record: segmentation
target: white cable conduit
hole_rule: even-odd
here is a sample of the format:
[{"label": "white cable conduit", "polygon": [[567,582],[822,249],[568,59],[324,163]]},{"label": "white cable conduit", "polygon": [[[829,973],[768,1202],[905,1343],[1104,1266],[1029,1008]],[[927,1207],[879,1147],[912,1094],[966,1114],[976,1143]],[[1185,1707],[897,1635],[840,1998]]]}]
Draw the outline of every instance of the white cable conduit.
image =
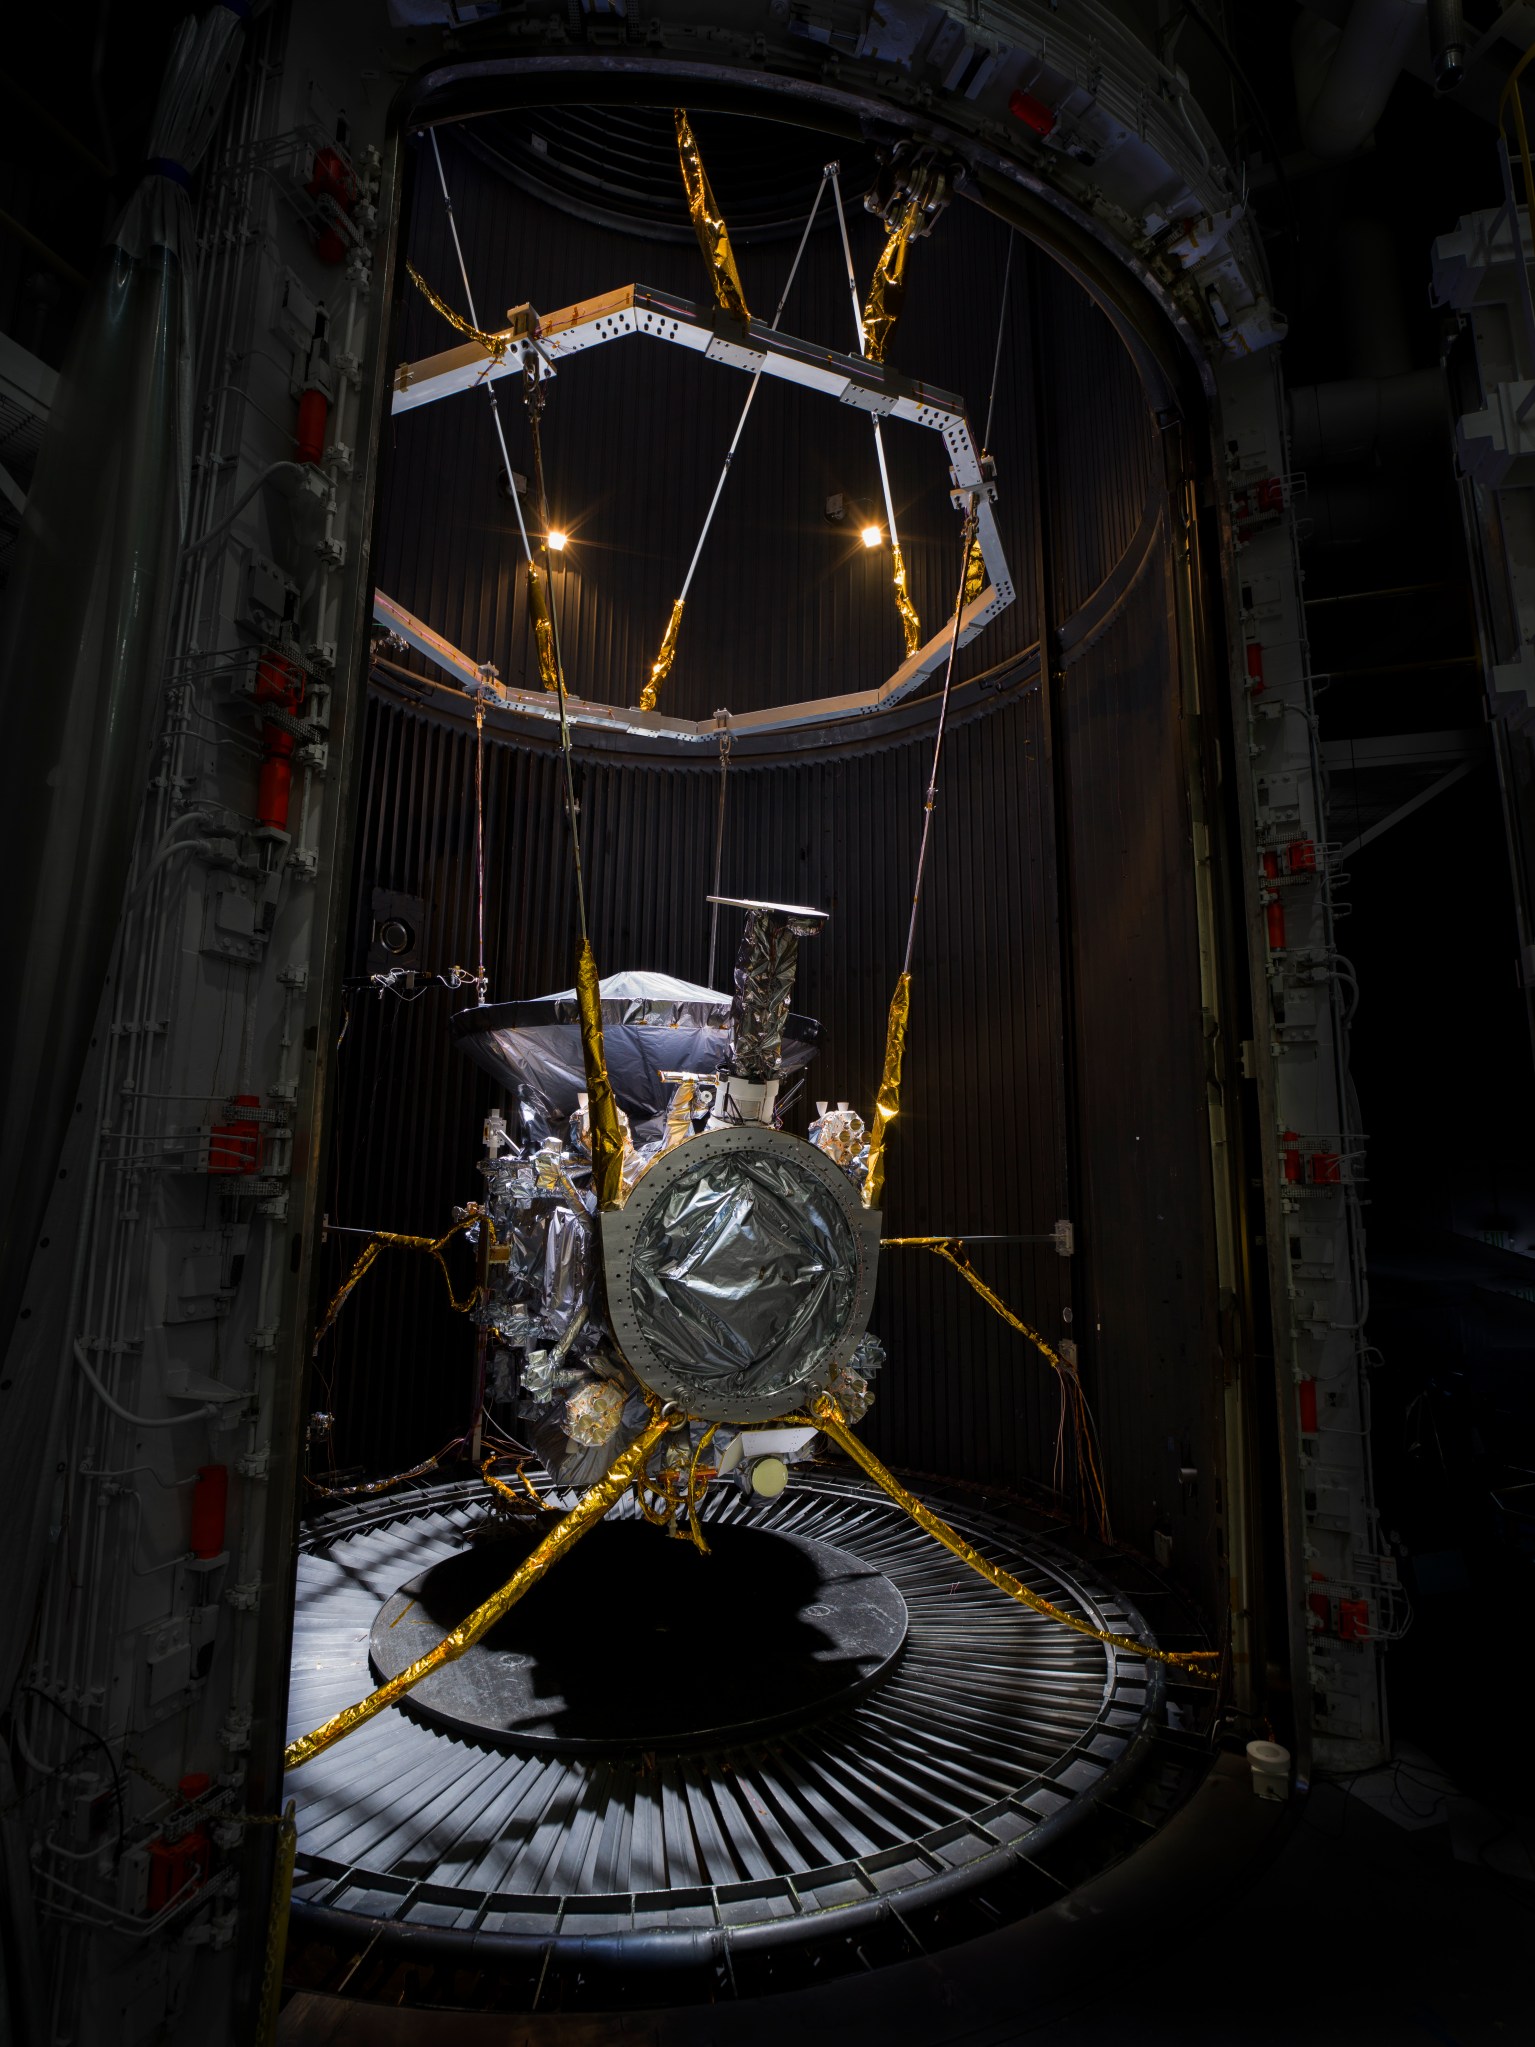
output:
[{"label": "white cable conduit", "polygon": [[88,1360],[83,1343],[76,1338],[72,1347],[77,1364],[102,1403],[117,1417],[136,1428],[161,1428],[178,1426],[216,1416],[220,1410],[214,1404],[204,1404],[183,1414],[154,1418],[136,1415],[121,1405],[109,1391]]}]

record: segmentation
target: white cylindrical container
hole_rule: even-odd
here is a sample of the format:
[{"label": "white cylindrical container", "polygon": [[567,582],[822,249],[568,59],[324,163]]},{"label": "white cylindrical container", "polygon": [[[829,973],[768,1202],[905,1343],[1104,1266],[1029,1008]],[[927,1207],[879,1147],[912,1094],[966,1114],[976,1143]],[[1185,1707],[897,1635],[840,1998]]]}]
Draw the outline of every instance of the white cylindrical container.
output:
[{"label": "white cylindrical container", "polygon": [[1256,1739],[1247,1744],[1246,1751],[1252,1772],[1253,1788],[1257,1796],[1282,1802],[1289,1797],[1291,1755],[1281,1744]]}]

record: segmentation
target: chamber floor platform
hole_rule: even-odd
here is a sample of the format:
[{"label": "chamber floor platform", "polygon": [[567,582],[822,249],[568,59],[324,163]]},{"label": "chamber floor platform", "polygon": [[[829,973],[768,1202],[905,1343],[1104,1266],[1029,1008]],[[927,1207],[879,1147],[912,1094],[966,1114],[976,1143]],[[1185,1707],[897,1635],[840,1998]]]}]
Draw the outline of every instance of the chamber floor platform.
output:
[{"label": "chamber floor platform", "polygon": [[[1165,1702],[1163,1668],[1067,1630],[1008,1599],[951,1557],[863,1479],[808,1469],[770,1503],[716,1485],[702,1514],[711,1555],[642,1522],[628,1501],[560,1563],[473,1654],[291,1775],[299,1828],[290,1980],[330,1988],[361,1953],[449,1976],[468,2006],[612,2005],[737,1996],[922,1950],[1033,1908],[1151,1832],[1156,1820],[1132,1811]],[[542,1531],[533,1504],[521,1522],[469,1480],[338,1509],[309,1526],[300,1557],[289,1737],[304,1733],[411,1661],[501,1582]],[[1111,1631],[1149,1639],[1135,1606],[1066,1550],[965,1505],[947,1504],[959,1530],[1043,1596]],[[1076,1847],[1092,1814],[1098,1848]]]}]

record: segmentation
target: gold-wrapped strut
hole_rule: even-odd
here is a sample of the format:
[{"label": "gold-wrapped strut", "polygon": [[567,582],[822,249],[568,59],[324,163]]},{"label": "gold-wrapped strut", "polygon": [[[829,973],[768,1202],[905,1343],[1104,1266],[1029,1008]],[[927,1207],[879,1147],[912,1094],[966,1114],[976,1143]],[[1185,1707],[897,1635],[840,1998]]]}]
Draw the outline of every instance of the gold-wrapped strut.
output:
[{"label": "gold-wrapped strut", "polygon": [[1066,1368],[1060,1356],[1042,1336],[1013,1312],[980,1277],[964,1254],[963,1239],[938,1237],[882,1238],[880,1248],[921,1248],[932,1252],[952,1265],[998,1316],[1030,1341],[1054,1369],[1061,1372]]},{"label": "gold-wrapped strut", "polygon": [[980,596],[985,588],[987,571],[978,536],[970,541],[966,556],[964,580],[964,598],[967,603]]},{"label": "gold-wrapped strut", "polygon": [[921,204],[914,197],[905,207],[896,226],[891,230],[874,272],[863,314],[864,353],[868,360],[878,363],[883,362],[887,345],[900,315],[904,300],[906,266],[912,234],[921,216]]},{"label": "gold-wrapped strut", "polygon": [[550,693],[559,693],[560,675],[555,648],[552,618],[540,571],[536,564],[529,560],[526,569],[528,614],[534,637],[540,675],[544,688]]},{"label": "gold-wrapped strut", "polygon": [[480,329],[462,317],[431,288],[413,265],[407,262],[406,267],[409,277],[433,308],[456,330],[483,347],[492,361],[501,362],[514,346],[514,337],[509,334],[492,334]]},{"label": "gold-wrapped strut", "polygon": [[1125,1653],[1171,1666],[1208,1682],[1215,1682],[1215,1673],[1204,1666],[1219,1660],[1218,1652],[1171,1652],[1101,1628],[1052,1604],[985,1557],[912,1494],[899,1481],[848,1428],[834,1398],[822,1392],[810,1405],[810,1418],[930,1536],[1002,1592],[1049,1619]]},{"label": "gold-wrapped strut", "polygon": [[284,1768],[294,1770],[400,1699],[434,1671],[457,1659],[484,1637],[524,1594],[621,1498],[650,1453],[675,1424],[674,1418],[657,1416],[618,1458],[604,1475],[522,1563],[505,1584],[431,1650],[362,1701],[344,1709],[310,1733],[287,1745]]},{"label": "gold-wrapped strut", "polygon": [[679,596],[674,602],[661,647],[650,672],[650,677],[641,694],[639,707],[643,712],[655,709],[659,688],[669,674],[675,657],[679,629],[685,600]]},{"label": "gold-wrapped strut", "polygon": [[374,1232],[330,1302],[314,1336],[315,1349],[334,1322],[350,1294],[374,1263],[384,1248],[410,1249],[429,1253],[438,1264],[447,1286],[450,1306],[454,1312],[466,1313],[475,1305],[480,1294],[476,1286],[463,1301],[458,1300],[443,1251],[453,1237],[483,1221],[494,1244],[494,1226],[489,1217],[476,1208],[436,1240],[416,1235],[381,1231]]},{"label": "gold-wrapped strut", "polygon": [[719,307],[743,321],[751,319],[725,221],[715,200],[686,110],[678,108],[674,112],[679,159],[695,233],[710,274]]},{"label": "gold-wrapped strut", "polygon": [[1092,1507],[1101,1539],[1110,1540],[1110,1522],[1106,1494],[1094,1447],[1094,1428],[1077,1366],[1068,1363],[1040,1334],[1020,1318],[982,1279],[968,1260],[962,1239],[933,1237],[882,1238],[881,1248],[920,1248],[933,1252],[952,1266],[995,1314],[1028,1340],[1059,1375],[1064,1413],[1069,1416],[1082,1482]]},{"label": "gold-wrapped strut", "polygon": [[901,619],[906,652],[908,656],[916,652],[922,644],[920,620],[909,594],[907,571],[899,545],[892,545],[894,584],[897,608]]},{"label": "gold-wrapped strut", "polygon": [[593,1184],[600,1210],[607,1211],[623,1205],[624,1138],[616,1097],[607,1071],[602,1027],[600,985],[595,958],[589,941],[583,938],[578,961],[576,984],[590,1126]]},{"label": "gold-wrapped strut", "polygon": [[898,1114],[904,1049],[910,1004],[910,973],[903,972],[898,981],[889,1008],[884,1063],[869,1140],[867,1167],[862,1193],[863,1206],[872,1209],[879,1208],[883,1188],[885,1143],[889,1124]]}]

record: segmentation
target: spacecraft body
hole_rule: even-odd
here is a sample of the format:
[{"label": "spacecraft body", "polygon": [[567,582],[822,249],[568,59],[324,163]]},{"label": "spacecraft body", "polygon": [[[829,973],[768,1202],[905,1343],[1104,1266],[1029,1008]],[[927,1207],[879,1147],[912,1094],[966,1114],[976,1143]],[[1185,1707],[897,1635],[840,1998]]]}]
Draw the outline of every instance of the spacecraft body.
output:
[{"label": "spacecraft body", "polygon": [[607,1064],[624,1127],[623,1205],[598,1214],[576,993],[461,1012],[453,1025],[462,1048],[506,1085],[518,1104],[510,1127],[497,1111],[487,1122],[483,1206],[494,1232],[482,1248],[482,1292],[476,1311],[484,1333],[486,1413],[530,1445],[560,1485],[590,1486],[645,1428],[657,1401],[690,1418],[669,1439],[663,1456],[679,1484],[701,1465],[764,1493],[779,1488],[787,1464],[807,1454],[817,1430],[797,1417],[817,1391],[831,1391],[848,1420],[866,1414],[883,1347],[865,1330],[873,1295],[881,1217],[860,1202],[863,1161],[857,1117],[823,1109],[808,1141],[777,1126],[783,1086],[815,1056],[820,1028],[789,1010],[799,941],[820,926],[819,913],[751,902],[731,996],[654,974],[619,974],[600,983]]}]

